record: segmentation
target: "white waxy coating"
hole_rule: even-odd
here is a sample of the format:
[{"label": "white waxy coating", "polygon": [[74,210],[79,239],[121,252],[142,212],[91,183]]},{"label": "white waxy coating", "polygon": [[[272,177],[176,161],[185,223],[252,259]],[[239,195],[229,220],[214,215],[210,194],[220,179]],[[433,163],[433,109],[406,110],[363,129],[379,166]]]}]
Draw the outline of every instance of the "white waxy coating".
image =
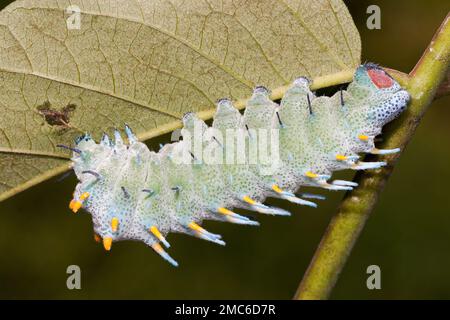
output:
[{"label": "white waxy coating", "polygon": [[[96,234],[103,238],[110,238],[114,241],[125,240],[139,240],[154,248],[163,258],[176,265],[159,244],[169,245],[163,238],[170,232],[182,232],[221,244],[220,236],[208,232],[199,226],[204,218],[253,225],[258,223],[247,218],[225,210],[237,207],[250,209],[261,213],[287,215],[286,211],[276,208],[270,208],[262,204],[267,196],[276,196],[299,204],[316,205],[308,201],[297,198],[293,193],[302,185],[318,186],[333,190],[349,190],[355,185],[344,181],[326,182],[334,170],[380,167],[383,163],[364,164],[357,161],[359,153],[372,151],[374,147],[374,137],[380,133],[383,125],[396,117],[405,109],[410,95],[380,68],[372,64],[365,64],[357,69],[353,81],[346,91],[338,92],[332,97],[317,97],[309,90],[309,82],[304,78],[297,79],[288,90],[279,105],[269,100],[269,93],[264,87],[257,87],[248,103],[243,116],[233,106],[231,101],[224,99],[218,102],[218,107],[211,129],[193,113],[186,114],[183,119],[182,141],[166,145],[157,153],[149,151],[145,144],[138,142],[130,129],[126,127],[129,145],[125,144],[117,131],[113,144],[106,135],[98,145],[88,135],[78,138],[77,147],[82,153],[74,153],[73,160],[75,173],[80,181],[75,189],[74,200],[82,202],[83,208],[92,214]],[[259,130],[276,130],[279,136],[279,162],[277,166],[252,161],[251,150],[261,153]],[[229,129],[238,135],[244,136],[244,153],[228,138]],[[227,154],[235,146],[234,157],[245,155],[244,163],[226,163]],[[211,164],[203,158],[205,154],[218,156],[222,163]],[[201,133],[200,145],[196,145],[195,139],[196,129]],[[112,226],[113,217],[118,221],[117,231]],[[185,163],[179,163],[179,155],[184,155]],[[89,193],[88,199],[81,199],[84,193]]]}]

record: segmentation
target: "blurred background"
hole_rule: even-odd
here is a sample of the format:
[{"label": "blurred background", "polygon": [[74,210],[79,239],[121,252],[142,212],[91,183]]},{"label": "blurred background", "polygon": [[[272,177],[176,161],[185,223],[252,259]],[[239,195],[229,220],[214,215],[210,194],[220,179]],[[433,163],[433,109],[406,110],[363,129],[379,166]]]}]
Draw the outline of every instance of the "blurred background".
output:
[{"label": "blurred background", "polygon": [[[270,203],[289,209],[294,213],[291,218],[258,216],[261,226],[256,228],[213,222],[206,222],[207,229],[224,236],[228,246],[221,247],[208,242],[177,234],[168,236],[172,246],[170,254],[181,263],[179,268],[173,268],[142,243],[132,242],[114,243],[112,251],[108,253],[94,241],[90,215],[84,214],[72,215],[67,206],[77,180],[72,176],[59,183],[56,177],[0,203],[0,298],[83,299],[105,298],[144,299],[291,299],[329,222],[344,194],[317,191],[327,196],[328,200],[320,202],[319,208],[291,207],[275,200]],[[425,116],[411,143],[403,154],[376,207],[353,251],[330,298],[339,299],[450,299],[450,142],[450,96],[434,102]],[[450,8],[449,1],[430,0],[362,1],[345,1],[361,35],[363,48],[362,61],[372,61],[407,73],[412,69]],[[82,274],[82,290],[68,290],[66,286],[66,267],[73,264],[80,265]],[[375,3],[381,7],[381,30],[367,30],[366,25],[366,7]],[[381,267],[381,290],[368,290],[366,286],[366,267],[373,264]],[[13,1],[0,0],[1,9]],[[168,141],[166,136],[151,144]],[[351,179],[350,172],[339,176]]]}]

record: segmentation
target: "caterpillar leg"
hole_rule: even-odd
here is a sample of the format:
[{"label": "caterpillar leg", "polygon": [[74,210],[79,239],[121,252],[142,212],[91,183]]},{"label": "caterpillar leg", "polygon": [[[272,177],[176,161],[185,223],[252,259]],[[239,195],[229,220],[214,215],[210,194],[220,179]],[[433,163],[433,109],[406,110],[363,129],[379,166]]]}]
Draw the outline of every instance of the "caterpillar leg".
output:
[{"label": "caterpillar leg", "polygon": [[221,235],[215,234],[208,231],[200,226],[196,223],[192,222],[188,224],[188,228],[191,232],[194,235],[200,238],[220,245],[225,246],[226,243],[222,240],[221,239]]},{"label": "caterpillar leg", "polygon": [[351,166],[351,169],[356,170],[357,170],[378,169],[386,165],[386,162],[366,162],[360,161]]},{"label": "caterpillar leg", "polygon": [[390,149],[382,149],[374,148],[368,153],[380,155],[394,154],[400,152],[400,148]]},{"label": "caterpillar leg", "polygon": [[354,188],[348,184],[340,184],[338,179],[338,184],[331,183],[331,184],[326,181],[330,178],[330,175],[322,175],[313,173],[309,171],[307,171],[304,175],[308,180],[308,185],[319,187],[329,190],[338,191],[351,190]]},{"label": "caterpillar leg", "polygon": [[159,243],[152,243],[154,244],[150,244],[150,245],[161,257],[167,261],[172,265],[175,267],[178,267],[178,262],[173,259],[162,247]]},{"label": "caterpillar leg", "polygon": [[326,197],[321,195],[308,193],[304,193],[300,194],[300,196],[307,199],[311,199],[324,200],[326,199]]},{"label": "caterpillar leg", "polygon": [[243,196],[239,198],[242,202],[246,204],[245,208],[264,214],[276,215],[289,216],[291,215],[290,212],[282,209],[265,205],[254,200],[247,196]]},{"label": "caterpillar leg", "polygon": [[149,229],[150,232],[162,243],[163,243],[166,248],[169,248],[170,246],[170,245],[165,238],[161,233],[156,226],[151,226]]},{"label": "caterpillar leg", "polygon": [[278,185],[274,184],[271,189],[275,192],[275,196],[279,198],[284,199],[293,203],[304,205],[316,208],[317,204],[313,202],[305,200],[295,196],[293,193],[288,192],[281,189]]},{"label": "caterpillar leg", "polygon": [[320,187],[329,190],[338,191],[351,190],[354,188],[348,184],[345,185],[337,183],[339,184],[328,183],[327,180],[331,177],[330,175],[322,174],[317,174],[310,171],[306,171],[303,176],[309,181],[308,185]]},{"label": "caterpillar leg", "polygon": [[237,224],[259,226],[259,222],[251,220],[248,218],[244,216],[237,214],[230,210],[223,207],[218,207],[215,212],[220,214],[221,215],[228,221]]},{"label": "caterpillar leg", "polygon": [[317,180],[318,186],[319,186],[325,189],[335,191],[348,191],[353,190],[353,187],[349,185],[344,185],[329,183],[325,180]]},{"label": "caterpillar leg", "polygon": [[358,183],[350,181],[340,180],[335,180],[331,183],[334,185],[346,186],[357,187],[358,185]]}]

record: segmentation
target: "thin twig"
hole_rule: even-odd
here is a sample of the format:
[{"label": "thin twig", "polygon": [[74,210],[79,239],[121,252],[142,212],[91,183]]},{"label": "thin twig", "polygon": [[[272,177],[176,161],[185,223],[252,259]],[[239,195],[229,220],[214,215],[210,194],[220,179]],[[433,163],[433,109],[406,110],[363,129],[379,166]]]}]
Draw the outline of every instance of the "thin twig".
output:
[{"label": "thin twig", "polygon": [[[327,299],[334,286],[343,267],[359,235],[375,205],[382,190],[392,171],[399,154],[386,157],[389,165],[379,170],[357,174],[355,181],[359,183],[359,187],[346,195],[337,213],[332,219],[319,245],[294,298],[299,299]],[[390,148],[399,147],[403,150],[410,140],[427,108],[433,99],[440,84],[446,75],[449,66],[450,44],[450,14],[448,14],[418,63],[410,74],[406,87],[412,98],[411,102],[406,112],[394,123],[388,129],[385,135],[386,139],[383,147]]]}]

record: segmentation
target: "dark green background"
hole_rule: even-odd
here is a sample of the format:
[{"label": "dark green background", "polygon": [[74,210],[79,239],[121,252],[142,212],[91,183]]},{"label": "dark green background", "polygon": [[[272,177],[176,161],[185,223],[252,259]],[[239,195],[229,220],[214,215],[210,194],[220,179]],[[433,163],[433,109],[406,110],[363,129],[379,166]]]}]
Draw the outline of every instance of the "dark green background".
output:
[{"label": "dark green background", "polygon": [[[260,298],[291,299],[331,217],[335,212],[344,193],[320,192],[328,195],[328,200],[321,202],[320,208],[290,207],[295,214],[291,217],[258,217],[262,227],[256,228],[210,222],[206,223],[207,228],[224,236],[228,246],[222,247],[182,235],[170,235],[171,255],[181,263],[178,269],[173,268],[142,243],[132,242],[114,243],[111,253],[106,253],[101,246],[93,241],[90,217],[86,214],[72,215],[67,206],[76,182],[73,176],[60,183],[53,179],[26,191],[0,204],[0,298],[140,298],[144,299],[165,298],[238,298]],[[449,139],[450,99],[446,97],[434,103],[427,113],[412,142],[405,151],[351,255],[332,295],[336,299],[373,299],[450,298],[450,152]],[[372,61],[407,72],[413,67],[450,8],[449,1],[345,1],[361,34],[363,49],[363,61]],[[66,267],[73,263],[82,268],[82,290],[69,291],[66,287]],[[366,287],[366,267],[372,264],[380,265],[382,273],[382,290],[369,291]],[[371,31],[366,28],[366,9],[369,4],[377,4],[381,7],[382,29]],[[0,1],[2,7],[12,1]]]}]

